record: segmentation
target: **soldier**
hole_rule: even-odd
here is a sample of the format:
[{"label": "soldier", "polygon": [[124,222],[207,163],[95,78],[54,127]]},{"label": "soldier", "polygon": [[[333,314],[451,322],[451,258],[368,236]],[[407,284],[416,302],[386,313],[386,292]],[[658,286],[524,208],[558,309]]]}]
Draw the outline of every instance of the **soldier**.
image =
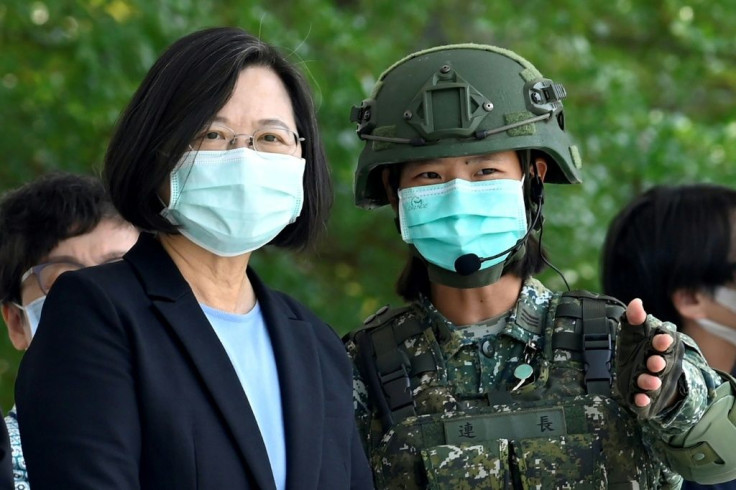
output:
[{"label": "soldier", "polygon": [[711,369],[689,337],[677,333],[674,325],[647,316],[640,300],[633,300],[627,307],[615,299],[584,292],[551,292],[533,277],[546,263],[541,246],[544,183],[580,183],[581,159],[566,131],[562,100],[567,95],[563,86],[543,77],[533,65],[515,53],[492,46],[465,44],[439,47],[415,53],[397,62],[381,75],[370,97],[352,110],[352,119],[365,146],[358,161],[355,184],[356,205],[367,209],[391,204],[403,239],[412,253],[396,288],[409,304],[397,309],[382,308],[344,340],[355,363],[354,403],[378,488],[614,488],[618,489],[679,488],[683,476],[701,482],[723,481],[736,476],[736,429],[733,414],[736,381]]}]

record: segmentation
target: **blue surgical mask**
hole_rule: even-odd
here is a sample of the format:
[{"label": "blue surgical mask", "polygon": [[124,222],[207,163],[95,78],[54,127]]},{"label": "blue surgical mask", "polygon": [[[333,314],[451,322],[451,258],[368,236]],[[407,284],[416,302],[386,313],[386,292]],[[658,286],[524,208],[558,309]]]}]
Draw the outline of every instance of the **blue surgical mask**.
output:
[{"label": "blue surgical mask", "polygon": [[194,243],[219,256],[234,256],[246,253],[262,247],[274,238],[289,224],[295,222],[301,211],[303,202],[303,177],[306,160],[289,155],[257,152],[245,147],[227,151],[193,151],[185,153],[170,177],[171,191],[169,205],[161,214],[172,223],[180,226],[180,232]]},{"label": "blue surgical mask", "polygon": [[46,298],[46,296],[42,296],[23,306],[19,306],[25,313],[28,321],[31,333],[31,339],[35,334],[39,324],[43,306]]},{"label": "blue surgical mask", "polygon": [[[527,222],[523,194],[523,180],[502,179],[473,182],[457,179],[446,183],[399,189],[399,218],[402,237],[406,243],[412,244],[428,262],[454,272],[456,258],[466,254],[474,254],[480,257],[490,257],[510,248],[527,232]],[[482,270],[504,261],[508,253],[482,263]]]}]

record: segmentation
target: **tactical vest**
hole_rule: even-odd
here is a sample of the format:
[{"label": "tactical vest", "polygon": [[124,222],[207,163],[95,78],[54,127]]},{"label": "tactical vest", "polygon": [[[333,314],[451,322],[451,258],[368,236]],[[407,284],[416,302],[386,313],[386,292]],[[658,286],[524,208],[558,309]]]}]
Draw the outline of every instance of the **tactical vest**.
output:
[{"label": "tactical vest", "polygon": [[[616,330],[625,306],[613,298],[578,291],[553,295],[546,317],[542,319],[543,344],[531,359],[534,375],[513,390],[499,390],[487,394],[487,404],[480,406],[432,407],[432,403],[417,403],[413,394],[419,385],[426,386],[425,393],[443,394],[445,401],[450,387],[442,380],[443,356],[433,331],[415,320],[411,306],[385,312],[351,335],[357,349],[356,363],[367,386],[375,416],[369,450],[377,488],[488,489],[639,489],[668,488],[667,478],[678,488],[679,476],[664,475],[661,463],[652,457],[652,448],[643,443],[642,427],[612,397],[612,359]],[[424,342],[421,355],[410,358],[405,350],[408,341],[414,346]]]}]

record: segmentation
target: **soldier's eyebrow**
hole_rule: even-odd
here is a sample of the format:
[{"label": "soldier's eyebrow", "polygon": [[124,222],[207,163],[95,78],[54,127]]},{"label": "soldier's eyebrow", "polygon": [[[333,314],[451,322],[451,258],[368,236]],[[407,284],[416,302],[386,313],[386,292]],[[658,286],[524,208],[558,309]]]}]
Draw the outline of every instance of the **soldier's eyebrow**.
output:
[{"label": "soldier's eyebrow", "polygon": [[476,155],[465,157],[465,164],[488,162],[501,162],[502,158],[496,153],[490,153],[488,154]]}]

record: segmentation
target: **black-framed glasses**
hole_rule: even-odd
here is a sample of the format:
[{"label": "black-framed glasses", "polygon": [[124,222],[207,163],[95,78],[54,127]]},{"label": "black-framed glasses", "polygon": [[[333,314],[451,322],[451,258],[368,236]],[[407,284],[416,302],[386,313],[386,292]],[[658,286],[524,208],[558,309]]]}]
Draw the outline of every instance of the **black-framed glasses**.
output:
[{"label": "black-framed glasses", "polygon": [[289,129],[281,127],[266,127],[256,130],[253,134],[237,133],[229,127],[222,124],[215,123],[197,135],[190,145],[194,150],[211,151],[220,151],[229,150],[237,147],[237,140],[242,137],[247,138],[246,146],[257,152],[266,153],[273,153],[289,155],[296,153],[299,143],[305,141],[305,138],[301,137],[295,132]]},{"label": "black-framed glasses", "polygon": [[21,284],[27,280],[32,274],[36,279],[37,283],[44,295],[47,295],[51,287],[59,276],[64,272],[78,270],[84,268],[85,266],[76,262],[65,260],[51,261],[33,266],[24,273],[21,278]]}]

